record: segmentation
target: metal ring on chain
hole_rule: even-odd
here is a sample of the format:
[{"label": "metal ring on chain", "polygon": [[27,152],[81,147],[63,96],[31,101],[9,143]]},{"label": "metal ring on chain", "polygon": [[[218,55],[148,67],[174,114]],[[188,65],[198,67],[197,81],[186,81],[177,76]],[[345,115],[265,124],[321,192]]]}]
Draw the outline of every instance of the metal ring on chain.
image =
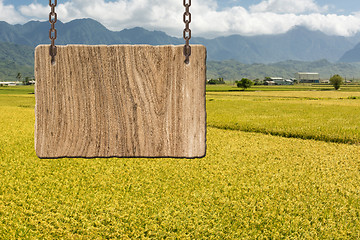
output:
[{"label": "metal ring on chain", "polygon": [[191,23],[191,13],[189,12],[185,12],[183,16],[183,21],[185,24],[190,23]]},{"label": "metal ring on chain", "polygon": [[[57,30],[55,29],[50,29],[49,32],[49,36],[50,40],[56,40],[57,38]],[[54,36],[53,34],[54,32]]]},{"label": "metal ring on chain", "polygon": [[49,0],[49,4],[50,6],[55,5],[56,7],[57,3],[57,0],[54,0],[54,3],[52,3],[52,0]]},{"label": "metal ring on chain", "polygon": [[51,25],[51,29],[49,31],[49,38],[51,41],[50,50],[49,48],[49,53],[51,57],[51,62],[54,66],[55,62],[55,57],[57,54],[57,49],[55,45],[55,41],[57,38],[57,31],[55,28],[55,24],[57,21],[57,13],[55,12],[55,8],[57,5],[57,0],[54,0],[54,4],[52,0],[49,0],[49,6],[51,7],[51,11],[49,15],[49,21]]},{"label": "metal ring on chain", "polygon": [[[57,13],[55,13],[51,12],[49,15],[49,21],[51,24],[55,24],[57,21]],[[54,16],[54,20],[53,18]]]},{"label": "metal ring on chain", "polygon": [[183,16],[183,21],[185,24],[185,28],[183,32],[183,37],[185,41],[184,49],[185,63],[188,64],[189,64],[189,59],[191,55],[191,47],[189,42],[191,38],[191,32],[190,28],[191,18],[190,8],[191,4],[191,0],[183,0],[183,4],[185,8],[185,12]]},{"label": "metal ring on chain", "polygon": [[187,1],[185,0],[183,0],[183,5],[186,6],[186,5],[191,6],[191,0],[188,0],[188,4],[187,2],[186,4]]},{"label": "metal ring on chain", "polygon": [[[191,49],[189,41],[190,41],[191,37],[191,30],[189,24],[190,26],[191,20],[191,14],[190,12],[191,0],[183,0],[183,4],[185,8],[185,12],[183,16],[183,20],[185,24],[185,28],[183,32],[183,37],[185,41],[184,50],[185,59],[185,63],[187,64],[189,63],[189,59],[191,55]],[[55,41],[57,38],[57,31],[55,28],[55,24],[57,21],[57,13],[55,12],[55,8],[57,5],[57,0],[51,1],[53,0],[49,0],[49,6],[51,7],[51,11],[49,15],[49,21],[51,24],[51,28],[49,32],[49,37],[51,41],[50,51],[51,61],[53,65],[55,62],[55,57],[57,53],[57,49],[55,45]]]}]

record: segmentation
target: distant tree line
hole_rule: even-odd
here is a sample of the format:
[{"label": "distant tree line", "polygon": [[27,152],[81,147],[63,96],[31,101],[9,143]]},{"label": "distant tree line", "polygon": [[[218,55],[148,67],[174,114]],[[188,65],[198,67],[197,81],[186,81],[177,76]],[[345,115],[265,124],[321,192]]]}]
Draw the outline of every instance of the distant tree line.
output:
[{"label": "distant tree line", "polygon": [[217,79],[211,79],[207,81],[207,84],[213,85],[218,84],[225,84],[225,82],[223,78],[219,78]]},{"label": "distant tree line", "polygon": [[[257,79],[253,80],[251,80],[247,78],[243,78],[239,81],[235,81],[235,83],[239,88],[243,88],[243,90],[245,90],[250,87],[254,85],[265,85],[267,81],[268,82],[273,80],[269,77],[265,77],[264,80]],[[330,84],[334,86],[335,90],[341,89],[340,88],[340,86],[344,84],[344,80],[340,75],[336,74],[330,78]],[[225,82],[223,78],[219,78],[217,79],[211,79],[207,81],[207,84],[213,85],[218,84],[225,84]],[[299,83],[298,80],[294,79],[293,82],[295,84]]]},{"label": "distant tree line", "polygon": [[29,77],[25,77],[23,80],[22,75],[20,72],[19,72],[16,77],[18,81],[23,83],[23,85],[29,85],[34,84],[32,83],[36,80],[34,79]]}]

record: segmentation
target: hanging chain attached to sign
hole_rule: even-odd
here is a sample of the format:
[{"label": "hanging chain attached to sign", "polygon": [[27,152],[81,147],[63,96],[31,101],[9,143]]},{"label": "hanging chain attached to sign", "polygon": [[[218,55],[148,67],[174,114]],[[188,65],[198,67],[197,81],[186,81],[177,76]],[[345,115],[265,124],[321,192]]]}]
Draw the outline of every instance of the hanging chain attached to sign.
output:
[{"label": "hanging chain attached to sign", "polygon": [[[191,17],[190,8],[191,4],[191,0],[183,0],[183,4],[185,8],[185,12],[183,16],[183,20],[185,24],[185,28],[183,32],[183,37],[185,41],[184,52],[185,59],[185,63],[188,64],[189,62],[189,58],[191,55],[191,47],[189,42],[191,38],[191,28],[190,30]],[[57,21],[57,13],[55,12],[55,8],[57,5],[57,0],[54,0],[54,4],[51,0],[49,0],[49,6],[51,7],[51,11],[49,15],[49,21],[51,25],[51,29],[49,31],[49,37],[51,41],[50,52],[51,59],[51,63],[54,64],[55,62],[55,57],[57,53],[57,49],[55,45],[55,41],[57,38],[57,31],[55,28],[55,24]]]},{"label": "hanging chain attached to sign", "polygon": [[183,37],[185,40],[184,53],[185,59],[185,63],[188,64],[189,62],[189,58],[191,54],[191,47],[189,43],[189,42],[191,38],[191,32],[190,28],[191,18],[190,8],[191,4],[191,0],[188,0],[188,2],[187,4],[187,0],[183,0],[183,4],[185,8],[185,12],[183,16],[183,20],[185,24],[185,28],[183,32]]},{"label": "hanging chain attached to sign", "polygon": [[55,64],[55,57],[57,53],[57,49],[55,45],[55,41],[57,38],[57,31],[55,28],[55,24],[57,21],[57,13],[55,12],[55,8],[57,5],[57,0],[54,0],[54,4],[52,1],[53,0],[49,0],[49,6],[51,7],[51,11],[49,15],[49,21],[51,24],[51,28],[49,32],[49,37],[51,41],[50,51],[51,61],[52,64]]}]

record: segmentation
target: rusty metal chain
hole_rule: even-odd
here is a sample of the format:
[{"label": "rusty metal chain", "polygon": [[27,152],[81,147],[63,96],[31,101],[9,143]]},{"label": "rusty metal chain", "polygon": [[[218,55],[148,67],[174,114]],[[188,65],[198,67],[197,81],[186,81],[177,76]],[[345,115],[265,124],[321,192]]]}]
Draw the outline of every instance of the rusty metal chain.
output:
[{"label": "rusty metal chain", "polygon": [[55,28],[55,24],[57,21],[57,13],[55,12],[55,8],[57,5],[57,0],[54,0],[54,4],[52,0],[49,0],[49,6],[51,7],[51,11],[49,15],[49,21],[51,25],[51,28],[49,32],[49,37],[51,41],[50,49],[51,63],[54,64],[55,64],[55,57],[57,53],[57,49],[55,45],[55,41],[57,38],[57,31]]},{"label": "rusty metal chain", "polygon": [[[184,52],[185,59],[185,63],[188,64],[189,62],[189,58],[191,55],[191,47],[189,42],[191,38],[191,28],[190,30],[191,17],[190,8],[191,4],[191,0],[183,0],[183,4],[185,8],[185,12],[183,16],[183,20],[185,24],[185,28],[183,32],[183,37],[185,41]],[[57,38],[57,31],[55,28],[55,24],[57,21],[57,13],[55,12],[55,8],[57,5],[57,0],[51,1],[53,0],[49,0],[49,6],[51,7],[51,11],[49,15],[49,21],[51,25],[51,29],[49,31],[49,37],[51,41],[50,52],[51,59],[51,63],[54,64],[55,62],[55,57],[57,53],[57,49],[55,45],[55,41]]]},{"label": "rusty metal chain", "polygon": [[188,2],[187,4],[187,0],[183,0],[183,4],[185,8],[185,12],[183,16],[183,20],[185,24],[185,28],[183,32],[183,37],[185,41],[184,52],[185,59],[185,63],[188,64],[189,62],[189,58],[191,55],[191,47],[189,42],[191,38],[191,28],[190,30],[191,17],[190,8],[191,4],[191,0],[188,0]]}]

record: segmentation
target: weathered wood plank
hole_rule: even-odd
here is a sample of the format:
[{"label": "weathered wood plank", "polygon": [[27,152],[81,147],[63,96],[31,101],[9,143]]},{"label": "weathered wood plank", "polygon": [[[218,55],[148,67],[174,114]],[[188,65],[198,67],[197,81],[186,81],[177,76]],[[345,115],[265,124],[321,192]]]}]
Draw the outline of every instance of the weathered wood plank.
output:
[{"label": "weathered wood plank", "polygon": [[206,48],[200,45],[193,45],[189,66],[184,63],[183,46],[116,45],[110,46],[99,46],[77,45],[59,46],[55,65],[51,65],[49,53],[49,45],[39,45],[35,51],[36,102],[35,145],[36,152],[39,158],[78,157],[92,158],[97,157],[183,157],[187,158],[204,157],[206,150],[206,121],[205,98],[206,61]]}]

